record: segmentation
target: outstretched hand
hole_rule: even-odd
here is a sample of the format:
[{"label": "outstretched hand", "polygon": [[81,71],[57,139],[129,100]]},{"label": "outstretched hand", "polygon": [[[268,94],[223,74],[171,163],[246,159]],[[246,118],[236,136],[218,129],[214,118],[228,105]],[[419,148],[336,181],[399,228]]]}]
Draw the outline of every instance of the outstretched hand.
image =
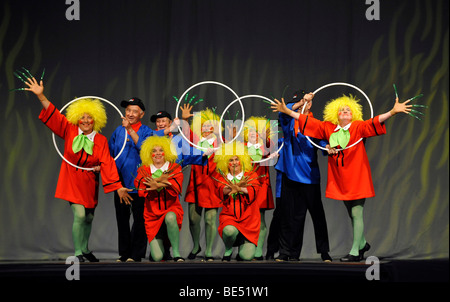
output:
[{"label": "outstretched hand", "polygon": [[287,114],[289,113],[289,110],[286,105],[284,101],[284,98],[281,98],[281,102],[276,99],[274,99],[275,104],[273,103],[271,104],[271,108],[273,111],[274,112],[279,112]]},{"label": "outstretched hand", "polygon": [[123,187],[119,189],[118,188],[117,192],[119,196],[120,200],[120,203],[125,203],[126,205],[130,205],[133,200],[133,198],[127,193],[132,191],[132,189],[128,189],[128,188]]},{"label": "outstretched hand", "polygon": [[28,87],[29,88],[24,88],[24,90],[33,92],[34,94],[38,96],[43,94],[44,88],[42,79],[39,84],[36,79],[33,77],[31,78],[26,78],[28,79],[24,82]]},{"label": "outstretched hand", "polygon": [[390,112],[392,116],[398,113],[403,113],[408,114],[412,111],[411,110],[412,105],[408,105],[408,104],[411,100],[411,99],[404,101],[406,102],[400,103],[399,100],[398,96],[395,100],[395,102],[394,106],[391,110]]}]

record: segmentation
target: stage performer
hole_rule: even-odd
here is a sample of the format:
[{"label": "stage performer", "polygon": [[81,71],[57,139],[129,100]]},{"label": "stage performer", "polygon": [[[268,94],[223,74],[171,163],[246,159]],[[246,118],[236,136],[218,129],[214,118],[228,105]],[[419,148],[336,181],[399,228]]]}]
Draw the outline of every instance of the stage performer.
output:
[{"label": "stage performer", "polygon": [[[344,262],[354,262],[364,260],[364,254],[371,248],[364,235],[363,210],[366,198],[374,197],[375,195],[369,163],[365,148],[364,140],[351,148],[345,149],[360,139],[386,134],[385,121],[398,113],[410,113],[412,105],[407,105],[410,100],[400,103],[397,97],[393,108],[387,112],[364,121],[362,115],[362,106],[354,96],[343,96],[330,101],[326,105],[324,111],[324,121],[320,121],[306,114],[301,114],[286,107],[284,100],[280,101],[276,100],[276,104],[271,106],[275,110],[289,115],[299,121],[299,129],[304,135],[329,141],[328,151],[332,155],[328,159],[328,177],[325,197],[338,200],[343,200],[351,220],[353,228],[353,242],[350,252],[340,260]],[[337,151],[337,147],[345,150]]]},{"label": "stage performer", "polygon": [[253,170],[251,159],[243,143],[234,141],[236,142],[225,144],[216,152],[214,160],[216,163],[216,173],[212,178],[215,182],[217,193],[223,203],[223,207],[219,216],[219,224],[218,231],[225,245],[225,250],[222,261],[230,261],[234,246],[239,246],[237,259],[244,260],[252,260],[255,254],[260,232],[260,226],[261,222],[259,208],[259,204],[256,203],[256,198],[260,185],[257,174]]},{"label": "stage performer", "polygon": [[[269,150],[272,144],[271,139],[272,133],[270,120],[264,117],[259,117],[253,116],[245,121],[243,131],[244,137],[244,143],[248,149],[248,153],[253,161],[260,161],[268,156]],[[261,221],[260,229],[260,233],[255,255],[255,260],[263,260],[263,247],[267,233],[267,228],[265,220],[265,211],[274,209],[274,201],[272,189],[270,181],[269,167],[270,166],[258,163],[253,163],[254,167],[253,169],[259,178],[260,186],[256,198],[255,203],[259,205]]]},{"label": "stage performer", "polygon": [[155,124],[156,128],[154,128],[158,131],[169,129],[170,130],[166,135],[171,138],[172,142],[176,148],[178,157],[176,161],[179,164],[183,167],[190,165],[199,165],[203,166],[207,164],[207,159],[202,157],[210,155],[213,151],[213,149],[204,150],[198,150],[190,145],[181,135],[173,135],[172,131],[173,132],[176,128],[176,124],[172,119],[171,115],[165,111],[158,111],[156,114],[152,115],[150,121]]},{"label": "stage performer", "polygon": [[[114,159],[122,149],[124,142],[125,128],[127,131],[127,141],[121,155],[117,160],[116,164],[119,174],[121,180],[128,189],[134,187],[134,179],[137,174],[137,168],[141,163],[139,152],[143,141],[148,137],[153,135],[164,136],[164,129],[160,131],[154,131],[147,126],[142,124],[141,120],[145,114],[145,107],[143,103],[139,98],[134,97],[127,100],[121,101],[120,106],[125,108],[125,117],[123,117],[122,125],[117,127],[111,136],[108,143],[111,155]],[[138,196],[138,191],[134,190],[129,193],[133,200],[131,205],[121,202],[117,193],[114,194],[114,200],[116,219],[118,230],[118,245],[119,257],[118,262],[140,262],[141,258],[145,258],[147,246],[147,239],[145,229],[143,213],[144,207],[144,198]],[[130,230],[130,219],[132,213],[133,218],[133,222]]]},{"label": "stage performer", "polygon": [[[37,96],[43,107],[39,117],[46,126],[65,141],[64,148],[64,157],[69,161],[77,166],[89,168],[93,167],[100,171],[105,193],[116,191],[120,199],[126,203],[130,203],[132,198],[128,193],[130,189],[125,188],[121,183],[114,160],[110,154],[107,139],[99,133],[106,124],[107,117],[103,104],[97,99],[81,99],[71,104],[67,109],[66,116],[60,113],[44,94],[44,88],[42,79],[39,84],[34,77],[28,77],[25,83],[28,87],[24,89],[32,92]],[[80,262],[84,262],[85,258],[91,262],[97,262],[98,260],[89,249],[88,245],[95,209],[98,203],[98,194],[99,176],[96,172],[80,169],[69,165],[66,161],[62,161],[55,197],[69,201],[74,217],[72,229],[72,234],[76,256]]]},{"label": "stage performer", "polygon": [[[307,211],[310,214],[314,230],[316,245],[316,251],[321,254],[322,261],[329,262],[333,260],[329,255],[329,242],[327,224],[321,197],[320,180],[320,172],[317,160],[317,148],[313,146],[299,130],[298,122],[283,113],[279,113],[279,121],[283,131],[284,145],[280,152],[280,156],[275,168],[277,172],[282,173],[280,203],[276,205],[280,207],[280,232],[279,236],[280,252],[277,261],[298,260],[300,256],[303,243],[304,228]],[[287,104],[287,108],[297,111],[308,100],[309,104],[305,111],[307,115],[312,117],[310,106],[312,99],[312,93],[306,94],[304,90],[299,90],[294,93],[292,100]],[[325,147],[326,141],[315,141]]]},{"label": "stage performer", "polygon": [[[219,197],[218,197],[214,188],[214,182],[210,176],[215,173],[216,164],[214,161],[214,152],[208,156],[203,158],[205,165],[195,165],[191,166],[191,170],[190,177],[185,196],[185,200],[189,205],[189,223],[190,231],[193,242],[193,247],[187,259],[195,259],[197,254],[201,251],[200,242],[201,221],[203,209],[204,210],[205,232],[206,241],[205,260],[210,261],[214,260],[212,253],[213,244],[217,234],[217,227],[216,222],[218,210],[221,206]],[[190,130],[183,126],[182,130],[186,137],[190,137],[190,141],[199,146],[204,147],[203,151],[210,149],[216,148],[219,144],[218,140],[220,135],[219,128],[220,117],[212,110],[208,108],[190,115],[191,106],[187,104],[181,108],[183,112],[182,118],[186,120],[193,115],[193,119]]]},{"label": "stage performer", "polygon": [[179,198],[182,189],[183,177],[181,166],[175,163],[177,156],[175,152],[175,148],[168,137],[151,136],[145,140],[142,145],[140,153],[142,164],[138,169],[138,174],[135,180],[135,185],[140,196],[145,198],[144,218],[147,237],[150,243],[150,250],[151,256],[154,261],[160,261],[164,258],[165,251],[163,242],[167,235],[172,247],[173,260],[176,262],[183,262],[184,260],[181,256],[179,250],[179,234],[182,226],[183,216],[183,210]]}]

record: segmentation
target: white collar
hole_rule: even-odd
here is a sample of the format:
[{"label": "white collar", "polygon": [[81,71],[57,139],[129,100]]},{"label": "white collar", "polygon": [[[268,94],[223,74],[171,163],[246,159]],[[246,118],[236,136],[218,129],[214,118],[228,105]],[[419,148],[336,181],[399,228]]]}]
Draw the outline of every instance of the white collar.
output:
[{"label": "white collar", "polygon": [[234,177],[235,177],[239,180],[241,180],[244,174],[244,172],[241,172],[235,176],[232,175],[229,172],[227,175],[228,180],[232,181]]},{"label": "white collar", "polygon": [[150,166],[151,172],[152,174],[159,169],[163,172],[167,171],[170,164],[167,160],[164,165],[160,168],[156,168],[152,163]]},{"label": "white collar", "polygon": [[[91,141],[94,142],[94,138],[97,132],[94,130],[89,134],[85,136]],[[83,134],[83,132],[79,127],[78,130],[78,135]]]},{"label": "white collar", "polygon": [[336,125],[338,126],[333,130],[336,131],[341,129],[341,128],[345,130],[348,130],[350,127],[352,123],[347,124],[346,126],[342,127],[340,125]]},{"label": "white collar", "polygon": [[261,143],[253,144],[249,142],[247,142],[247,147],[249,148],[253,146],[257,149],[260,149],[261,147]]},{"label": "white collar", "polygon": [[213,137],[212,137],[208,139],[204,137],[201,137],[200,142],[202,142],[206,140],[210,145],[214,145],[213,144],[216,139],[214,135]]}]

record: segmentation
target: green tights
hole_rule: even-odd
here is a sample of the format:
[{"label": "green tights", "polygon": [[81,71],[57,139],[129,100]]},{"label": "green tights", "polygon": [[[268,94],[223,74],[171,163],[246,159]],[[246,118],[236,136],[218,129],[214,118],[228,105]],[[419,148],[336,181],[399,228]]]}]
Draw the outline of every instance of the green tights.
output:
[{"label": "green tights", "polygon": [[365,201],[365,199],[360,199],[358,200],[344,201],[347,211],[351,219],[353,231],[353,242],[351,250],[349,254],[355,256],[359,256],[359,250],[363,248],[366,244],[366,240],[364,234],[363,210]]},{"label": "green tights", "polygon": [[267,232],[267,227],[265,221],[265,210],[260,210],[261,221],[260,228],[260,232],[258,241],[258,245],[256,248],[255,258],[256,257],[261,257],[263,253],[263,246],[266,238]]},{"label": "green tights", "polygon": [[76,256],[84,254],[89,254],[88,243],[91,232],[92,227],[92,223],[94,216],[94,209],[86,209],[83,205],[77,204],[71,204],[71,207],[74,217],[72,229],[72,235],[75,251]]},{"label": "green tights", "polygon": [[164,245],[163,241],[164,235],[164,231],[166,228],[168,237],[172,247],[172,253],[174,258],[180,257],[179,246],[179,228],[176,215],[174,212],[168,212],[164,219],[165,227],[161,227],[158,233],[155,237],[150,243],[150,249],[151,255],[153,260],[157,262],[162,260],[164,255]]},{"label": "green tights", "polygon": [[[194,203],[189,203],[189,226],[191,235],[194,245],[192,251],[193,254],[197,254],[200,248],[199,240],[200,242],[201,221],[201,217],[203,208]],[[204,221],[205,219],[205,230],[206,244],[205,257],[212,257],[212,248],[217,232],[216,218],[217,216],[217,208],[205,208]]]},{"label": "green tights", "polygon": [[[224,256],[230,256],[233,251],[233,246],[236,239],[239,234],[239,232],[237,228],[231,225],[228,225],[223,228],[222,237],[225,245],[225,249]],[[248,261],[253,259],[255,255],[256,250],[256,246],[252,243],[245,240],[245,242],[239,246],[239,250],[238,251],[239,255],[242,260],[246,260]]]}]

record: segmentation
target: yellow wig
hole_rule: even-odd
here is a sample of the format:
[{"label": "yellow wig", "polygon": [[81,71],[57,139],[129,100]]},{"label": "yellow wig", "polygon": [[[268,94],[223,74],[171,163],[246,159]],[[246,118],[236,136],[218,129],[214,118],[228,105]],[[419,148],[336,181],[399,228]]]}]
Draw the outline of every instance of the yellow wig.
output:
[{"label": "yellow wig", "polygon": [[82,116],[86,113],[92,117],[94,121],[94,131],[100,132],[106,125],[107,121],[107,117],[106,113],[105,108],[100,100],[96,99],[87,98],[78,100],[70,105],[69,106],[66,111],[66,117],[69,122],[73,124],[78,126],[79,121]]},{"label": "yellow wig", "polygon": [[339,124],[338,115],[340,109],[348,105],[352,113],[352,121],[361,120],[362,122],[363,118],[362,105],[358,103],[360,101],[350,94],[349,96],[344,95],[336,99],[329,101],[325,106],[323,116],[323,120],[330,122],[336,125]]},{"label": "yellow wig", "polygon": [[220,118],[217,114],[207,107],[206,109],[199,112],[195,112],[193,118],[192,124],[191,125],[191,129],[196,136],[197,134],[197,137],[201,137],[201,128],[203,124],[207,121],[211,122],[215,130],[219,131],[219,126]]},{"label": "yellow wig", "polygon": [[248,153],[247,149],[243,143],[234,141],[234,142],[227,144],[222,144],[222,147],[218,150],[216,152],[214,156],[214,160],[216,163],[216,170],[219,171],[219,169],[224,173],[228,173],[229,161],[230,159],[236,156],[238,157],[240,162],[242,166],[242,171],[247,172],[252,170],[252,161],[250,156]]},{"label": "yellow wig", "polygon": [[164,151],[166,161],[173,163],[177,160],[177,155],[175,147],[172,142],[171,139],[165,136],[149,136],[143,143],[141,147],[140,156],[143,165],[149,165],[153,164],[153,160],[152,156],[153,148],[156,146],[161,146]]},{"label": "yellow wig", "polygon": [[256,130],[258,134],[259,138],[263,138],[267,139],[272,137],[274,133],[271,128],[271,126],[270,119],[269,121],[266,117],[262,117],[252,116],[245,121],[243,130],[244,134],[244,141],[248,143],[248,138],[249,130],[252,129]]}]

